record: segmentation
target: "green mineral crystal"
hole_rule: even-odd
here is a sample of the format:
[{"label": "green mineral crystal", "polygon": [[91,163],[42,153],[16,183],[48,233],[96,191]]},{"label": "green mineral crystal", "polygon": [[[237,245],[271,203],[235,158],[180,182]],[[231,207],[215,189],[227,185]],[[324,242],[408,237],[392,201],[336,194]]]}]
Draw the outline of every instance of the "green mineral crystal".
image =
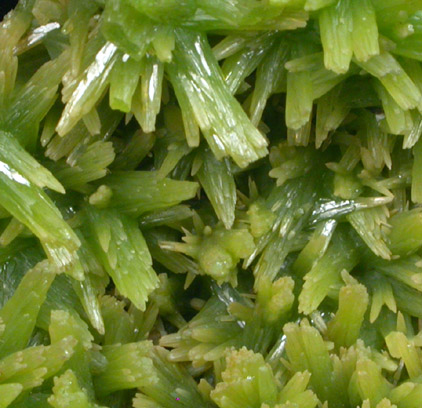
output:
[{"label": "green mineral crystal", "polygon": [[21,0],[0,22],[0,408],[421,408],[422,392],[422,0]]}]

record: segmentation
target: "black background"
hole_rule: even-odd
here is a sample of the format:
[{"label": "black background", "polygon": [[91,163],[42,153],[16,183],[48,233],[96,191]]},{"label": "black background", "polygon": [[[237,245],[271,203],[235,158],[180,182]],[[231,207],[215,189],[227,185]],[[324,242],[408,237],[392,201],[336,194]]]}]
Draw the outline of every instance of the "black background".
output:
[{"label": "black background", "polygon": [[17,5],[17,0],[0,0],[0,20],[2,20],[5,14]]}]

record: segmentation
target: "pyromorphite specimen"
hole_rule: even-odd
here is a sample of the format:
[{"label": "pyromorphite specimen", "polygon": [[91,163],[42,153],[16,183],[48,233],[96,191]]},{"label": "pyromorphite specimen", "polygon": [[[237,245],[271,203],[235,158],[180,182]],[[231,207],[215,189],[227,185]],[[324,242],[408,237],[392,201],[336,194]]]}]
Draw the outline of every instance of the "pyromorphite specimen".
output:
[{"label": "pyromorphite specimen", "polygon": [[422,401],[422,0],[22,0],[0,23],[0,408],[421,408]]}]

